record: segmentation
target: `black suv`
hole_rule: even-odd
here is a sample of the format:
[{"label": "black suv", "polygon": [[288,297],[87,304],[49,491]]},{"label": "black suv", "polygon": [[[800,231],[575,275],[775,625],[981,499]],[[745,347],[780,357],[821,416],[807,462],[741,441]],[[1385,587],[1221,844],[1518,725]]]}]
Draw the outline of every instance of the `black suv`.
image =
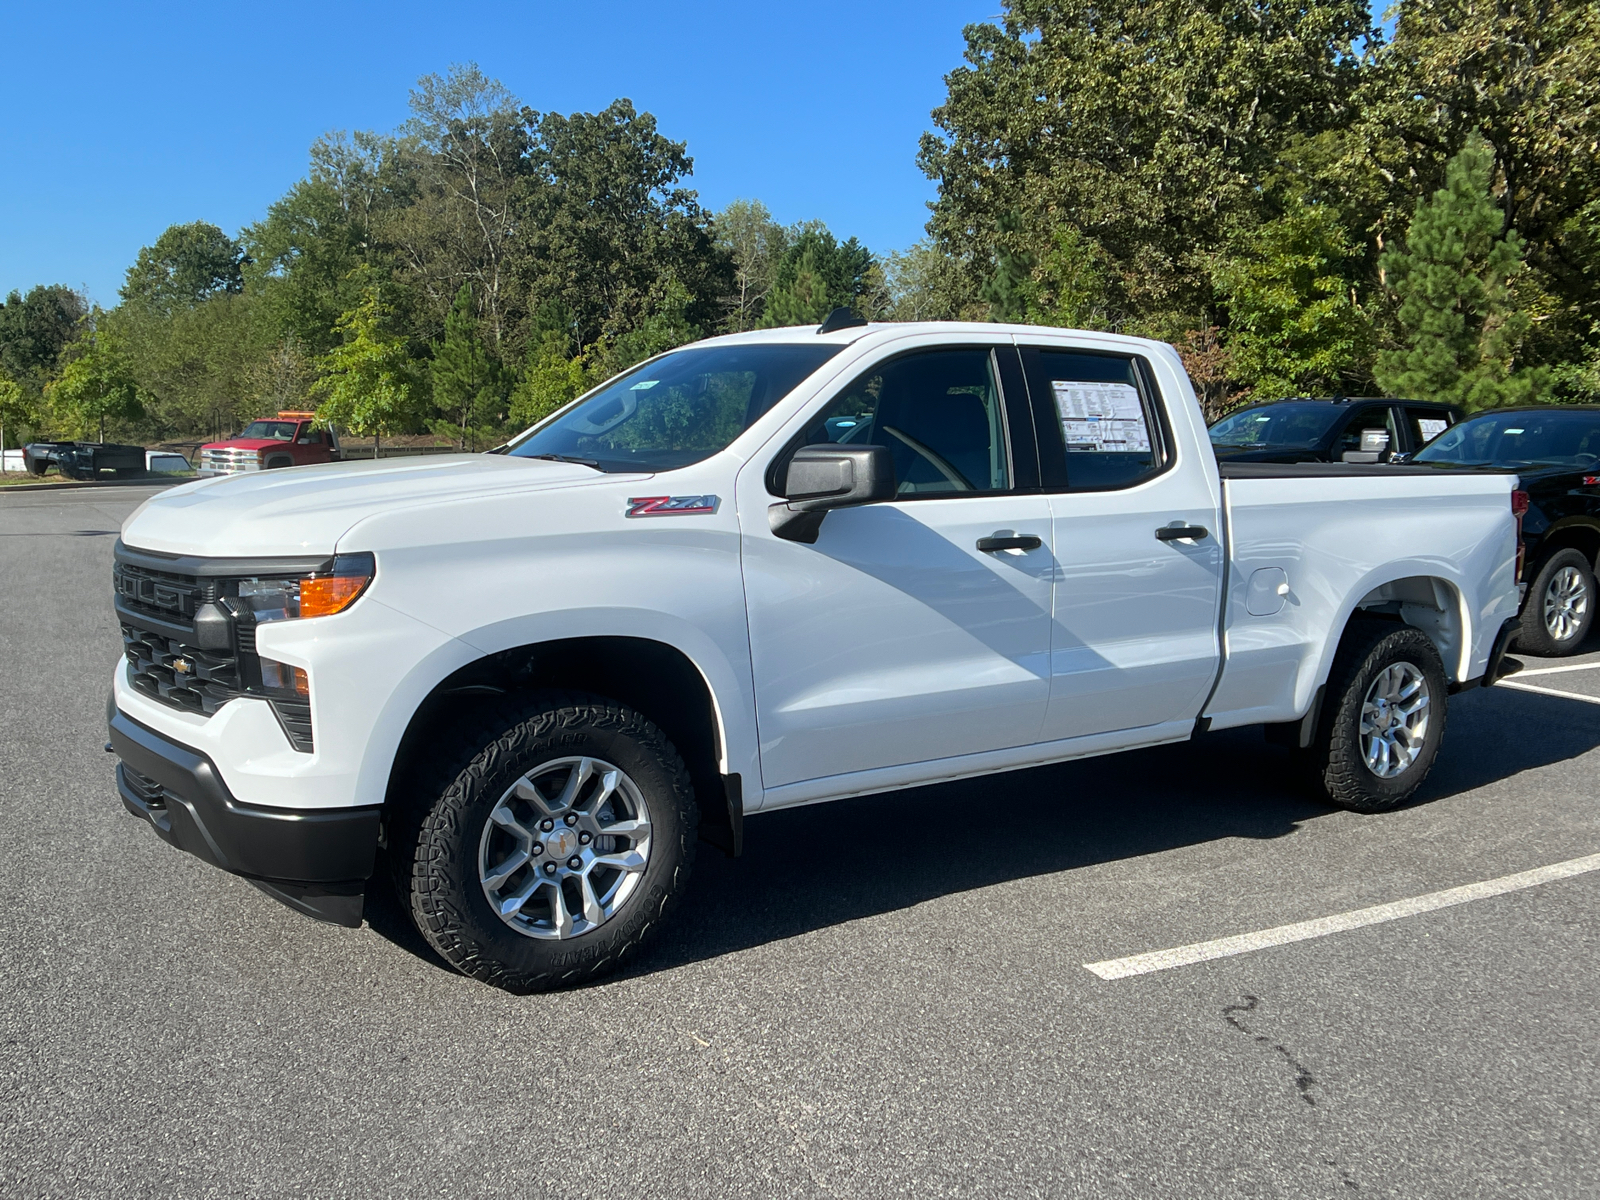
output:
[{"label": "black suv", "polygon": [[1521,581],[1528,582],[1517,646],[1526,653],[1556,657],[1578,652],[1593,622],[1596,602],[1596,563],[1600,556],[1600,406],[1543,406],[1535,408],[1498,410],[1477,415],[1451,428],[1414,456],[1413,461],[1443,468],[1491,468],[1517,472],[1528,506],[1522,521]]},{"label": "black suv", "polygon": [[1395,399],[1334,397],[1330,399],[1294,398],[1249,407],[1225,416],[1210,427],[1210,439],[1219,460],[1289,463],[1300,462],[1383,462],[1398,454],[1410,455],[1462,418],[1461,409],[1442,403]]}]

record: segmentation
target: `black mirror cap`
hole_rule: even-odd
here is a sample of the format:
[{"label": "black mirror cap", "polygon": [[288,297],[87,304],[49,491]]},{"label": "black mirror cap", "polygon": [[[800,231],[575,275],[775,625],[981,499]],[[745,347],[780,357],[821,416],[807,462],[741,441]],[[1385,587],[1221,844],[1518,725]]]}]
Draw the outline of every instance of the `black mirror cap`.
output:
[{"label": "black mirror cap", "polygon": [[882,445],[855,445],[820,444],[803,446],[794,453],[787,470],[784,489],[786,502],[769,508],[769,524],[777,536],[810,544],[816,541],[823,516],[828,510],[893,499],[897,491],[892,452]]}]

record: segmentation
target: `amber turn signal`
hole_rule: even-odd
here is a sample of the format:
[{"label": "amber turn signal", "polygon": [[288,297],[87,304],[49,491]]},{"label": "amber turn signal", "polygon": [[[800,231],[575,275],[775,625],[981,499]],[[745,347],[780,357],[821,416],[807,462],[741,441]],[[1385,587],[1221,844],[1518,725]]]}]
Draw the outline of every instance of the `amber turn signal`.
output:
[{"label": "amber turn signal", "polygon": [[336,614],[349,606],[367,586],[370,576],[323,576],[305,578],[300,581],[300,598],[299,611],[302,618]]}]

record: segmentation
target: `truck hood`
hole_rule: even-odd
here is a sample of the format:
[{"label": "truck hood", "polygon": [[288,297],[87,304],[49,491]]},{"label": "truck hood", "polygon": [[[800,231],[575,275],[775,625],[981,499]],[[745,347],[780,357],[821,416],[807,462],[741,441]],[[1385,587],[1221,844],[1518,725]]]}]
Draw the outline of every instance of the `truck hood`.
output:
[{"label": "truck hood", "polygon": [[210,449],[226,449],[259,450],[275,448],[288,448],[295,444],[291,441],[279,439],[253,439],[236,438],[223,441],[208,443],[201,447],[202,451]]},{"label": "truck hood", "polygon": [[332,553],[341,536],[361,520],[377,513],[482,495],[545,490],[649,476],[602,475],[582,465],[488,454],[466,454],[330,464],[209,478],[161,492],[137,509],[122,526],[122,539],[128,546],[166,553],[219,557],[298,555]]}]

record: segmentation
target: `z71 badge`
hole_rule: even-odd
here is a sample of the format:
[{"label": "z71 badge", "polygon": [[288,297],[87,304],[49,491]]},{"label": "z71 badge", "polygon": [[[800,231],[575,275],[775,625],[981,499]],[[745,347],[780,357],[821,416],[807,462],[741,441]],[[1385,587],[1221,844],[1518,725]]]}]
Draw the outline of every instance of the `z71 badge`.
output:
[{"label": "z71 badge", "polygon": [[628,500],[627,518],[687,515],[701,515],[715,513],[720,499],[715,495],[699,495],[695,496],[671,496],[632,498]]}]

